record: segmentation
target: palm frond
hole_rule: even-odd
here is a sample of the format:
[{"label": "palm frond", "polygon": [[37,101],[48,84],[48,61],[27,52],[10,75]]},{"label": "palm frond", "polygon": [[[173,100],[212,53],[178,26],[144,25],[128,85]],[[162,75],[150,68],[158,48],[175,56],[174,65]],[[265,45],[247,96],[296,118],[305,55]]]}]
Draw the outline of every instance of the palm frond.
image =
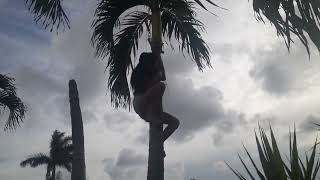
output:
[{"label": "palm frond", "polygon": [[49,28],[51,32],[54,28],[57,30],[62,26],[64,29],[65,27],[70,28],[70,23],[68,18],[62,6],[62,0],[25,0],[26,4],[28,8],[34,15],[34,20],[46,29]]},{"label": "palm frond", "polygon": [[[194,0],[200,7],[208,11],[207,7],[203,4],[201,0]],[[210,5],[224,9],[226,8],[223,8],[217,4],[210,0],[206,0],[204,1],[210,4]]]},{"label": "palm frond", "polygon": [[172,10],[174,9],[176,12],[180,12],[187,15],[195,15],[195,13],[194,9],[195,3],[191,1],[181,0],[162,0],[160,8],[162,9],[164,8]]},{"label": "palm frond", "polygon": [[52,135],[51,141],[50,144],[50,156],[53,161],[55,164],[56,165],[63,166],[64,168],[64,164],[67,164],[72,162],[73,146],[71,143],[71,137],[69,136],[65,136],[65,133],[57,130],[55,130]]},{"label": "palm frond", "polygon": [[124,12],[130,8],[137,6],[142,5],[148,6],[149,1],[141,0],[101,0],[101,2],[99,3],[94,15],[94,20],[92,24],[93,32],[92,36],[91,41],[96,51],[96,56],[104,58],[109,55],[112,51],[114,47],[114,35],[113,37],[114,28],[119,26],[120,23],[119,18]]},{"label": "palm frond", "polygon": [[52,135],[50,143],[50,156],[53,160],[57,154],[58,151],[59,153],[59,150],[63,148],[63,144],[64,138],[65,133],[63,132],[61,132],[57,130],[55,130]]},{"label": "palm frond", "polygon": [[22,167],[27,167],[25,166],[29,165],[34,168],[35,167],[40,166],[38,165],[49,164],[51,160],[47,155],[41,153],[37,153],[39,154],[36,154],[21,162],[20,165]]},{"label": "palm frond", "polygon": [[[203,30],[203,24],[199,21],[194,18],[194,13],[186,13],[181,9],[176,9],[173,7],[164,7],[162,10],[162,30],[163,36],[168,37],[170,41],[173,35],[179,43],[179,49],[183,52],[187,52],[192,58],[196,63],[200,71],[204,69],[203,68],[207,66],[211,67],[210,58],[209,52],[210,50],[208,46],[202,38],[200,31]],[[192,11],[193,6],[186,6],[186,10]]]},{"label": "palm frond", "polygon": [[[26,107],[19,97],[17,96],[16,89],[14,82],[14,78],[10,77],[9,76],[0,74],[0,107],[3,111],[7,109],[9,110],[9,116],[5,124],[4,129],[5,130],[11,129],[15,129],[18,126],[20,126],[20,123],[24,121],[23,120],[25,116]],[[1,113],[2,112],[0,108],[0,115]]]},{"label": "palm frond", "polygon": [[15,95],[16,89],[15,85],[14,83],[15,79],[6,75],[0,74],[0,90],[3,91],[7,92],[8,93],[14,93]]},{"label": "palm frond", "polygon": [[4,91],[1,91],[0,94],[0,107],[4,110],[8,109],[9,111],[9,116],[5,124],[4,129],[4,130],[13,129],[14,129],[22,123],[25,116],[26,107],[25,106],[19,97],[17,97],[17,95],[13,93],[8,93]]},{"label": "palm frond", "polygon": [[70,145],[71,143],[72,145],[72,136],[67,136],[63,138],[62,142],[62,146],[65,147]]},{"label": "palm frond", "polygon": [[109,57],[108,61],[107,68],[109,68],[109,72],[108,86],[110,90],[111,96],[111,101],[116,108],[121,107],[130,107],[131,100],[129,87],[127,79],[127,74],[129,67],[133,68],[133,65],[131,57],[132,53],[135,58],[137,52],[138,46],[138,41],[142,34],[144,30],[144,26],[150,22],[151,15],[145,12],[136,11],[131,13],[126,16],[121,24],[124,27],[120,32],[115,35],[115,42],[114,47]]},{"label": "palm frond", "polygon": [[253,0],[253,8],[256,14],[257,20],[264,22],[264,17],[268,19],[272,25],[276,28],[278,35],[283,37],[287,47],[289,51],[292,40],[291,36],[292,34],[296,35],[303,44],[310,55],[309,42],[307,36],[308,35],[320,52],[320,2],[316,0],[290,0],[286,1],[276,0]]}]

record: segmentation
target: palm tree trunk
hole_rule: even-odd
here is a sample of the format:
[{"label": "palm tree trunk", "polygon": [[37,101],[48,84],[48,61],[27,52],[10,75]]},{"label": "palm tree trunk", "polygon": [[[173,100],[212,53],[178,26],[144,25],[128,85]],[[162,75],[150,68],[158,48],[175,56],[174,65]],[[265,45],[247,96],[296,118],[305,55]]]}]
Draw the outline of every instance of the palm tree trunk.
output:
[{"label": "palm tree trunk", "polygon": [[71,180],[85,180],[86,178],[85,165],[85,160],[84,141],[83,124],[80,106],[79,103],[79,97],[77,87],[75,80],[70,80],[69,83],[69,89],[70,109],[71,113],[72,135],[72,140],[74,148],[73,153],[72,167]]},{"label": "palm tree trunk", "polygon": [[[163,180],[164,178],[164,162],[163,151],[164,153],[163,144],[163,125],[158,125],[150,123],[149,136],[149,150],[148,165],[147,180]],[[158,0],[153,0],[152,9],[151,7],[152,13],[152,34],[151,47],[152,51],[157,57],[161,58],[162,42],[161,24],[161,20],[159,4]],[[161,104],[161,108],[162,110],[162,106]]]},{"label": "palm tree trunk", "polygon": [[52,171],[52,176],[51,174],[52,178],[50,179],[55,180],[56,176],[55,177],[56,173],[55,175],[56,166],[54,164]]}]

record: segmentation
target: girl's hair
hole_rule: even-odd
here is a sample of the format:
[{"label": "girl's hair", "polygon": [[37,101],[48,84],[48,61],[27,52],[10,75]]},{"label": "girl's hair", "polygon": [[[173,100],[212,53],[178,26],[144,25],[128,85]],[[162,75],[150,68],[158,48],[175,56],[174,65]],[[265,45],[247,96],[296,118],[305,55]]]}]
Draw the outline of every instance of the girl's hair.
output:
[{"label": "girl's hair", "polygon": [[157,72],[157,70],[155,66],[155,58],[153,54],[153,53],[148,52],[150,53],[143,53],[140,55],[139,62],[135,69],[133,70],[130,82],[132,87],[134,91],[134,93],[142,93],[146,91],[147,87],[147,82],[153,78],[153,77]]}]

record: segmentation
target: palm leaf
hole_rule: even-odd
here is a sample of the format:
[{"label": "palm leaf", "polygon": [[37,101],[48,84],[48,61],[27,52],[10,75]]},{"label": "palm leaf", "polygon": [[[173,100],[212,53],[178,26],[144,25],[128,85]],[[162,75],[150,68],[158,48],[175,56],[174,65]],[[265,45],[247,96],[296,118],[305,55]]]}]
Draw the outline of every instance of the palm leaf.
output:
[{"label": "palm leaf", "polygon": [[61,26],[62,25],[64,29],[65,27],[70,28],[70,23],[68,18],[62,6],[62,0],[25,0],[26,4],[27,5],[29,10],[34,14],[34,19],[36,22],[41,24],[45,29],[50,28],[50,31],[52,31],[55,27],[57,31]]},{"label": "palm leaf", "polygon": [[61,132],[57,130],[55,130],[52,135],[50,145],[50,156],[52,159],[56,159],[57,153],[57,152],[61,151],[62,148],[63,150],[63,145],[64,137],[65,133],[63,132]]},{"label": "palm leaf", "polygon": [[14,93],[16,92],[16,88],[14,83],[15,79],[6,75],[0,74],[0,90],[3,91],[7,92],[8,93]]},{"label": "palm leaf", "polygon": [[3,110],[9,109],[9,115],[8,119],[5,124],[4,129],[4,130],[13,129],[14,129],[22,123],[25,116],[26,107],[25,106],[19,97],[15,96],[17,95],[13,93],[8,93],[4,91],[0,91],[0,108],[1,106]]},{"label": "palm leaf", "polygon": [[[130,107],[131,98],[127,78],[128,66],[132,66],[131,57],[131,53],[136,54],[136,50],[138,46],[138,38],[140,37],[143,30],[143,25],[149,18],[149,14],[142,12],[135,12],[126,16],[123,23],[120,22],[119,17],[129,8],[140,5],[148,6],[150,1],[140,0],[102,0],[97,7],[95,14],[95,18],[92,24],[92,28],[94,29],[91,40],[96,50],[96,56],[104,58],[108,56],[107,68],[109,69],[108,87],[110,91],[112,105],[117,108],[120,107]],[[114,34],[114,28],[118,27],[121,25],[127,26],[115,35]]]},{"label": "palm leaf", "polygon": [[[194,0],[200,7],[208,11],[208,10],[204,4],[203,4],[201,0]],[[216,7],[218,7],[224,9],[226,8],[223,8],[218,5],[212,1],[210,0],[205,0],[206,2]]]},{"label": "palm leaf", "polygon": [[[189,13],[187,14],[179,9],[175,9],[172,7],[164,7],[162,10],[162,30],[163,36],[168,37],[170,41],[173,35],[179,43],[179,49],[183,52],[187,52],[192,58],[198,66],[199,70],[204,70],[202,69],[206,66],[212,67],[211,66],[209,55],[209,48],[207,44],[203,40],[199,30],[203,30],[203,24],[199,21],[194,18],[194,13]],[[191,6],[185,9],[193,10],[192,3]]]},{"label": "palm leaf", "polygon": [[91,41],[94,46],[96,51],[96,55],[99,57],[105,57],[109,55],[112,51],[114,47],[114,28],[120,25],[119,17],[127,10],[135,6],[142,5],[148,6],[148,1],[142,0],[101,0],[95,12],[94,16],[94,20],[92,24],[93,32],[92,36]]},{"label": "palm leaf", "polygon": [[40,166],[38,165],[49,164],[51,160],[47,155],[41,153],[37,153],[39,154],[36,154],[21,162],[20,165],[22,167],[27,167],[25,166],[29,165],[34,168],[35,167]]},{"label": "palm leaf", "polygon": [[132,53],[135,57],[138,47],[138,41],[142,34],[144,30],[144,25],[149,23],[151,15],[145,12],[136,11],[131,13],[126,16],[121,24],[124,28],[119,32],[115,36],[114,48],[113,48],[108,59],[107,69],[109,67],[109,72],[108,86],[110,90],[111,96],[111,101],[116,108],[121,107],[128,107],[131,101],[130,92],[127,78],[128,70],[130,66],[133,68],[133,65],[131,57]]},{"label": "palm leaf", "polygon": [[[14,78],[10,77],[9,76],[0,74],[0,107],[3,111],[7,109],[9,109],[9,115],[8,119],[5,124],[4,129],[5,130],[11,129],[15,129],[18,126],[20,126],[20,123],[24,121],[23,120],[25,116],[26,107],[25,106],[21,100],[17,95],[16,92],[16,88],[14,82]],[[2,112],[0,108],[0,115],[1,113]]]},{"label": "palm leaf", "polygon": [[[276,28],[278,35],[284,38],[288,49],[290,48],[290,44],[292,41],[291,34],[296,35],[306,48],[308,54],[310,54],[309,45],[307,34],[320,52],[320,2],[316,0],[289,0],[285,1],[275,0],[253,0],[253,8],[256,14],[257,20],[264,22],[264,17],[270,21],[272,25]],[[284,14],[281,13],[284,12]]]},{"label": "palm leaf", "polygon": [[68,145],[72,144],[72,136],[67,136],[63,138],[62,142],[61,142],[63,147],[70,146]]}]

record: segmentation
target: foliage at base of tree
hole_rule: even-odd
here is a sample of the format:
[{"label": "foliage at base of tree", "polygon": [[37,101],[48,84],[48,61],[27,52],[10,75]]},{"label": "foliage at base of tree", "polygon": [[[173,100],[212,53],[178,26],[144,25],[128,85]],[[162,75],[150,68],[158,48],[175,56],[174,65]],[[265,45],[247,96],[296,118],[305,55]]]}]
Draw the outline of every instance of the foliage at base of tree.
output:
[{"label": "foliage at base of tree", "polygon": [[270,130],[271,142],[267,137],[264,130],[259,126],[260,137],[259,139],[256,133],[255,134],[256,142],[259,154],[259,158],[262,168],[259,168],[256,162],[255,162],[245,146],[244,146],[247,156],[248,156],[253,167],[252,169],[244,162],[243,158],[239,155],[238,156],[247,174],[250,178],[245,177],[243,174],[233,168],[228,164],[227,165],[237,177],[241,180],[245,180],[249,179],[254,180],[258,179],[263,180],[314,180],[317,178],[317,174],[319,170],[320,164],[319,159],[316,155],[317,142],[316,141],[311,150],[311,156],[305,155],[305,161],[302,161],[303,158],[299,156],[297,145],[296,132],[294,128],[293,137],[291,131],[289,136],[290,140],[289,145],[290,155],[287,159],[287,161],[283,161],[283,160],[271,127],[270,126]]}]

